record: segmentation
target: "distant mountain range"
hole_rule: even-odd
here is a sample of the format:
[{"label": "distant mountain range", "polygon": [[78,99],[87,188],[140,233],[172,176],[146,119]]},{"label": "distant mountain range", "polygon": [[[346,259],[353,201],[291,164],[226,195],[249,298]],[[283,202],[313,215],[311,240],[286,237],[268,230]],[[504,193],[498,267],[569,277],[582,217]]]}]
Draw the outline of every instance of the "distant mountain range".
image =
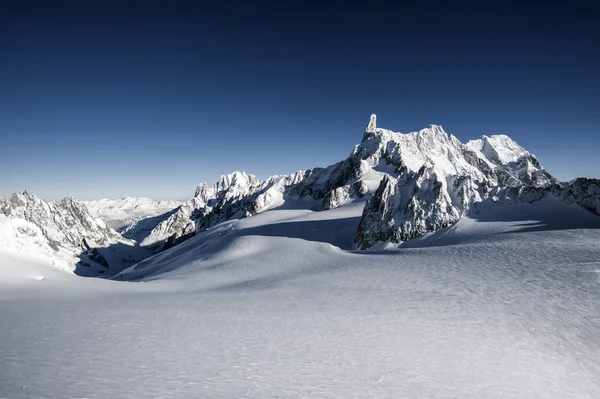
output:
[{"label": "distant mountain range", "polygon": [[323,212],[354,203],[364,203],[362,216],[357,223],[354,241],[356,249],[366,249],[386,243],[398,244],[452,225],[466,215],[479,212],[482,207],[489,208],[522,202],[534,203],[544,198],[553,197],[562,202],[576,204],[600,216],[600,180],[580,178],[568,183],[560,182],[547,172],[536,157],[505,135],[486,136],[463,144],[455,137],[445,132],[441,126],[432,125],[417,132],[403,134],[376,127],[376,116],[372,115],[361,140],[346,159],[324,168],[315,168],[261,180],[251,174],[236,172],[223,176],[213,185],[201,184],[196,188],[193,197],[183,203],[128,197],[118,200],[78,201],[69,196],[58,203],[48,202],[27,193],[14,194],[9,198],[0,198],[0,243],[14,249],[31,252],[59,266],[83,275],[113,275],[147,257],[175,246],[191,237],[224,221],[245,218],[273,209],[306,209]]},{"label": "distant mountain range", "polygon": [[126,197],[116,200],[104,199],[92,201],[81,201],[89,210],[92,216],[97,217],[105,221],[107,225],[116,230],[120,231],[126,228],[133,223],[146,218],[159,215],[171,210],[180,205],[181,203],[177,201],[155,201],[149,198],[141,197]]}]

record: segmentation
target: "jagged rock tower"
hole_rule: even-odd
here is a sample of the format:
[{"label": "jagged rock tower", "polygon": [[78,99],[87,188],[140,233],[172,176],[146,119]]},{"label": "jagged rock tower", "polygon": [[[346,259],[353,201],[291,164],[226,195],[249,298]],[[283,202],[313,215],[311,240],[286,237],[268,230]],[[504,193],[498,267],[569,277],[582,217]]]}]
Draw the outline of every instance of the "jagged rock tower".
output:
[{"label": "jagged rock tower", "polygon": [[365,132],[375,132],[376,130],[376,114],[372,114],[370,118],[370,120]]}]

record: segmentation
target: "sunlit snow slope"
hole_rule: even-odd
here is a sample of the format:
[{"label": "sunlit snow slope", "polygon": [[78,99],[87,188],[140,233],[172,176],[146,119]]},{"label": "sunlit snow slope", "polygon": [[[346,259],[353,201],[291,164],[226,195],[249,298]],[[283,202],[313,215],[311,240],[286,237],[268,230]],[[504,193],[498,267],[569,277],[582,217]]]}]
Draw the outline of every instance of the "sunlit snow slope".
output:
[{"label": "sunlit snow slope", "polygon": [[126,197],[116,200],[104,199],[93,201],[82,201],[87,207],[93,216],[100,218],[106,222],[106,224],[118,231],[122,231],[133,223],[145,218],[161,215],[170,211],[181,204],[176,201],[155,201],[151,199],[143,197]]},{"label": "sunlit snow slope", "polygon": [[[249,218],[224,222],[117,275],[128,282],[78,278],[55,269],[0,252],[0,398],[52,397],[143,398],[153,397],[248,398],[598,398],[600,389],[600,218],[577,206],[545,198],[537,203],[486,208],[450,227],[395,248],[376,247],[366,251],[349,251],[362,206],[353,203],[329,211],[271,210]],[[4,279],[7,269],[14,275]]]}]

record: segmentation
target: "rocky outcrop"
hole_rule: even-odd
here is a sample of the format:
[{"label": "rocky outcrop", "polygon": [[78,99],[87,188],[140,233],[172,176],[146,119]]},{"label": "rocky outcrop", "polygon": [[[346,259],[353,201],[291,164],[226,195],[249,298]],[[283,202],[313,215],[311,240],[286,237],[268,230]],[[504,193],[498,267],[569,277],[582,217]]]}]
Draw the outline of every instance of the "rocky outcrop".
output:
[{"label": "rocky outcrop", "polygon": [[338,187],[328,192],[323,199],[321,206],[321,210],[327,210],[334,209],[340,206],[348,203],[357,198],[360,199],[364,197],[368,192],[368,185],[363,181],[359,180],[354,183]]},{"label": "rocky outcrop", "polygon": [[558,181],[545,171],[537,158],[506,136],[485,136],[462,145],[454,136],[447,134],[440,126],[433,125],[415,133],[402,134],[380,129],[366,132],[363,140],[372,143],[365,147],[377,158],[379,168],[382,162],[393,168],[366,205],[354,240],[359,248],[364,249],[385,241],[399,243],[451,225],[472,209],[477,209],[477,204],[490,197],[504,196],[522,201],[535,201],[558,186]]},{"label": "rocky outcrop", "polygon": [[[103,221],[92,216],[85,205],[71,197],[65,197],[59,203],[46,201],[26,192],[14,194],[9,198],[0,198],[0,212],[6,219],[26,222],[16,224],[15,240],[19,248],[36,254],[36,249],[42,248],[52,260],[68,269],[88,275],[95,275],[99,273],[114,274],[144,258],[148,254],[133,241],[125,239],[118,233],[106,225]],[[21,234],[26,226],[28,234]]]},{"label": "rocky outcrop", "polygon": [[196,230],[208,228],[221,221],[234,217],[246,217],[260,210],[266,194],[268,184],[262,183],[256,176],[242,172],[236,172],[223,176],[211,187],[203,183],[196,188],[195,196],[172,211],[157,218],[141,221],[130,226],[122,235],[135,240],[155,252],[171,247],[194,235]]},{"label": "rocky outcrop", "polygon": [[411,173],[411,176],[400,179],[389,176],[384,177],[379,187],[365,207],[357,231],[355,241],[359,249],[369,248],[378,242],[389,241],[396,243],[410,239],[448,226],[458,221],[470,204],[480,198],[472,192],[472,181],[467,177],[454,179],[452,184],[444,183],[424,165],[417,173]]},{"label": "rocky outcrop", "polygon": [[590,211],[600,216],[600,179],[578,178],[563,189],[561,194],[564,200],[570,203],[575,203]]},{"label": "rocky outcrop", "polygon": [[55,247],[65,247],[70,249],[83,251],[87,249],[90,244],[96,246],[106,245],[112,240],[120,238],[118,234],[101,221],[92,217],[85,206],[72,197],[66,197],[58,203],[45,201],[27,192],[13,194],[10,198],[0,198],[0,210],[6,217],[19,218],[29,221],[39,227],[48,241]]}]

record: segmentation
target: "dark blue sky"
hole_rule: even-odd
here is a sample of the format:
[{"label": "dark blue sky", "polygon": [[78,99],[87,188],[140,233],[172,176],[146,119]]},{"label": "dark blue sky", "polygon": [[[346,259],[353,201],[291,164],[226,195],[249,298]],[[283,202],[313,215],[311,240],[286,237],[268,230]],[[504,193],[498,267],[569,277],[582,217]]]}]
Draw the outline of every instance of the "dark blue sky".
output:
[{"label": "dark blue sky", "polygon": [[534,6],[505,2],[454,6],[425,3],[421,6],[391,6],[376,2],[340,6],[311,2],[153,2],[21,2],[3,3],[0,13],[0,196],[24,189],[52,200],[69,193],[82,199],[143,195],[158,198],[184,199],[192,195],[196,184],[235,170],[245,170],[262,178],[316,166],[325,166],[346,157],[360,138],[371,113],[377,113],[379,126],[405,133],[438,123],[464,141],[486,134],[506,133],[539,157],[546,168],[561,180],[581,176],[600,177],[600,44],[599,16],[592,3]]}]

